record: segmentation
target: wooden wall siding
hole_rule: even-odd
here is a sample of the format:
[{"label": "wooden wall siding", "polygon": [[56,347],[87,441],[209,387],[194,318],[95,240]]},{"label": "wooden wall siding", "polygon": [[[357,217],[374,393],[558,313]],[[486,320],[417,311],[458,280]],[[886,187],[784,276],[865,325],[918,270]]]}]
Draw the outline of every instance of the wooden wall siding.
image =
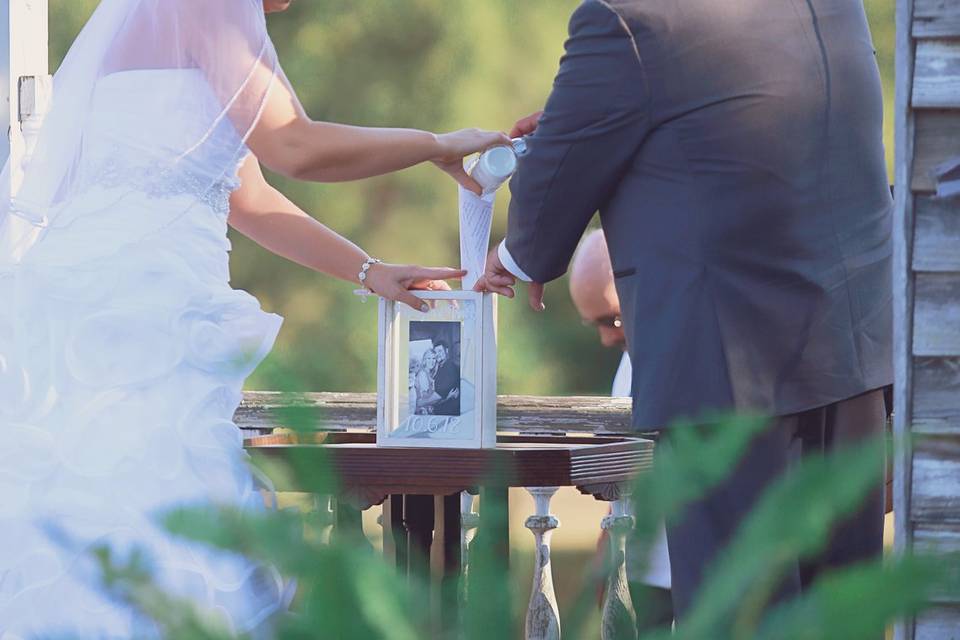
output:
[{"label": "wooden wall siding", "polygon": [[930,611],[919,617],[916,622],[915,632],[913,636],[914,640],[960,640],[960,607],[942,607]]},{"label": "wooden wall siding", "polygon": [[912,107],[917,108],[945,108],[960,107],[960,40],[926,40],[917,43],[912,98]]},{"label": "wooden wall siding", "polygon": [[960,37],[960,3],[956,0],[915,0],[912,33],[913,37],[920,39],[925,38]]},{"label": "wooden wall siding", "polygon": [[933,193],[936,186],[933,174],[934,168],[945,161],[960,154],[960,110],[916,110],[915,115],[915,123],[914,154],[911,187],[914,192]]},{"label": "wooden wall siding", "polygon": [[913,431],[920,434],[951,434],[960,435],[960,364],[960,358],[921,357],[914,358],[912,374],[914,385],[912,397],[913,413]]},{"label": "wooden wall siding", "polygon": [[[960,554],[960,525],[952,524],[939,524],[918,526],[914,533],[915,547],[919,553],[931,554]],[[946,593],[942,592],[934,595],[934,600],[939,603],[953,604]],[[960,578],[960,565],[953,565],[954,577]],[[958,630],[960,630],[960,618],[958,618]],[[959,611],[954,611],[956,615]]]},{"label": "wooden wall siding", "polygon": [[949,554],[960,553],[960,525],[952,524],[918,526],[915,530],[915,545],[918,551]]},{"label": "wooden wall siding", "polygon": [[[915,435],[915,439],[902,438],[894,456],[894,505],[896,512],[895,549],[900,553],[914,548],[931,553],[960,552],[960,199],[940,200],[931,196],[936,190],[934,168],[960,154],[960,0],[897,0],[895,139],[895,182],[897,186],[893,234],[894,252],[894,301],[895,433],[899,436]],[[895,640],[960,640],[960,604],[940,598],[938,608],[898,624],[893,631]]]},{"label": "wooden wall siding", "polygon": [[960,271],[960,199],[941,199],[925,196],[918,196],[915,200],[915,226],[914,233],[913,266],[914,271],[940,272]]},{"label": "wooden wall siding", "polygon": [[914,522],[924,525],[960,525],[960,491],[958,491],[958,478],[960,478],[960,439],[953,437],[924,437],[917,440],[914,444],[911,502],[912,509],[911,518]]},{"label": "wooden wall siding", "polygon": [[[960,273],[917,273],[915,279],[913,354],[917,356],[960,356]],[[960,405],[960,397],[953,401]]]}]

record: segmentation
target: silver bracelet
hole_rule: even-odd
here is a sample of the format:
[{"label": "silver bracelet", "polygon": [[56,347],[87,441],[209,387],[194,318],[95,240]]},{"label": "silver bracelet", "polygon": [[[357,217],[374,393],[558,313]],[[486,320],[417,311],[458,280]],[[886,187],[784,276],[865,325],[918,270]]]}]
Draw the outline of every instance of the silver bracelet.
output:
[{"label": "silver bracelet", "polygon": [[372,293],[375,293],[366,283],[368,272],[372,265],[377,264],[381,264],[382,260],[375,258],[368,258],[361,267],[358,277],[360,284]]}]

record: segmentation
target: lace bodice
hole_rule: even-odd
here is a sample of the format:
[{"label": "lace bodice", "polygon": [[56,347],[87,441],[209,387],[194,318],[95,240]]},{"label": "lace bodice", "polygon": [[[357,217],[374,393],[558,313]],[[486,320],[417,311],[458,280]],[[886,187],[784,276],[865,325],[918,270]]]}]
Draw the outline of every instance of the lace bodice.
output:
[{"label": "lace bodice", "polygon": [[205,125],[223,109],[198,70],[157,69],[127,71],[110,74],[99,81],[94,90],[92,115],[82,147],[79,179],[82,185],[112,188],[128,187],[156,198],[191,195],[221,214],[227,215],[229,193],[239,185],[235,169],[248,151],[228,118],[223,118],[212,131],[205,131]]}]

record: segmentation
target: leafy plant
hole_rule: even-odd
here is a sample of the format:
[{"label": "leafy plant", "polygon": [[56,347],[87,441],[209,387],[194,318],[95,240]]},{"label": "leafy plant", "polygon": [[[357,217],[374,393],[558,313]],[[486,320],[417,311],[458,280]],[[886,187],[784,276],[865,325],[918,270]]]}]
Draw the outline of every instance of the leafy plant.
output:
[{"label": "leafy plant", "polygon": [[[812,557],[826,545],[832,526],[853,510],[876,482],[883,442],[877,441],[808,460],[768,488],[729,546],[711,568],[690,616],[673,631],[651,634],[646,639],[714,640],[779,639],[812,640],[874,638],[894,619],[929,607],[934,593],[960,593],[960,580],[952,569],[956,559],[906,556],[849,567],[823,576],[803,595],[786,603],[771,605],[775,589],[792,559]],[[173,534],[241,553],[275,567],[298,582],[298,597],[291,613],[277,621],[276,639],[316,638],[406,640],[441,636],[426,613],[429,600],[427,586],[401,580],[390,566],[364,546],[342,539],[324,544],[321,532],[329,524],[321,512],[242,512],[232,508],[179,509],[166,515],[165,524]],[[634,491],[645,496],[648,507],[637,515],[637,536],[651,541],[658,522],[720,483],[736,464],[752,437],[766,425],[762,419],[722,420],[716,428],[680,426],[672,446],[661,451],[654,470],[638,478]],[[471,548],[469,596],[458,628],[448,631],[449,638],[506,638],[516,633],[515,623],[527,603],[510,593],[508,569],[497,553],[495,541],[481,531]],[[144,559],[136,555],[121,563],[105,548],[98,551],[108,592],[156,620],[168,637],[187,640],[233,638],[183,602],[178,602],[155,587]],[[286,464],[270,463],[269,474],[285,474],[300,485],[324,492],[336,491],[328,465],[307,464],[293,456]],[[598,633],[585,625],[593,596],[587,589],[563,623],[565,638],[594,638]],[[481,520],[504,519],[507,513],[481,509]]]}]

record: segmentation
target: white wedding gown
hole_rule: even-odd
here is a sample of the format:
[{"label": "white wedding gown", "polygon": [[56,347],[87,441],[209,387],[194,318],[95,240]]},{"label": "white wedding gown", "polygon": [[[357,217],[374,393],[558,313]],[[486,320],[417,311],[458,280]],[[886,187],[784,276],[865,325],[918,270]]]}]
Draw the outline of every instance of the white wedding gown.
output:
[{"label": "white wedding gown", "polygon": [[[273,568],[258,566],[241,557],[170,537],[156,523],[156,514],[172,506],[213,501],[263,510],[264,501],[245,462],[240,432],[232,420],[245,378],[270,350],[282,318],[263,312],[254,297],[229,287],[227,224],[228,198],[238,178],[208,173],[223,160],[194,155],[175,171],[162,174],[142,159],[167,146],[178,150],[204,132],[184,130],[185,119],[170,114],[222,109],[199,72],[188,70],[141,70],[111,74],[98,81],[93,94],[92,122],[86,124],[78,176],[83,186],[59,211],[55,223],[17,265],[0,270],[0,640],[26,638],[55,633],[82,639],[152,637],[153,626],[98,591],[89,547],[107,542],[123,555],[133,545],[143,545],[152,556],[160,584],[214,614],[236,631],[257,630],[263,635],[271,617],[287,604],[284,583]],[[68,534],[74,545],[65,545],[47,534],[50,524]],[[227,119],[214,130],[213,136],[239,137]]]}]

